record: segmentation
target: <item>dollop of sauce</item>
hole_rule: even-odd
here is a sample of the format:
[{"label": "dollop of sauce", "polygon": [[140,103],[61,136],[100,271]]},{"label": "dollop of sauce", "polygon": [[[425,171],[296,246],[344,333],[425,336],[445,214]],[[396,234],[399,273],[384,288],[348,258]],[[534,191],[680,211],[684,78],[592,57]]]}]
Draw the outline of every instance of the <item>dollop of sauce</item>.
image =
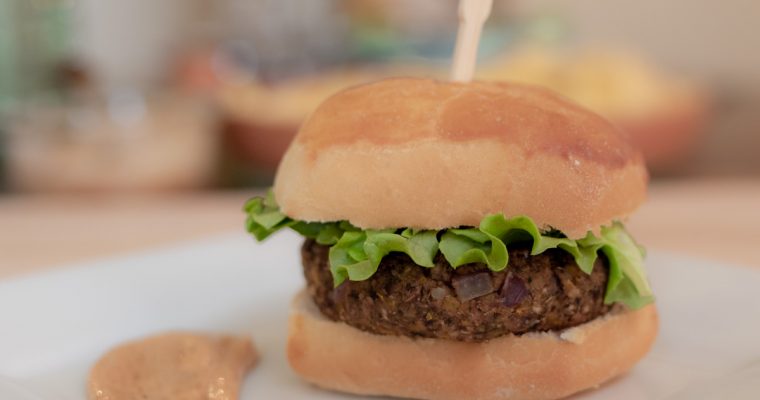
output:
[{"label": "dollop of sauce", "polygon": [[100,359],[91,370],[88,385],[88,399],[95,400],[232,400],[238,399],[241,383],[247,372],[253,368],[258,360],[258,354],[252,341],[242,337],[175,332],[163,334],[124,344],[111,350]]}]

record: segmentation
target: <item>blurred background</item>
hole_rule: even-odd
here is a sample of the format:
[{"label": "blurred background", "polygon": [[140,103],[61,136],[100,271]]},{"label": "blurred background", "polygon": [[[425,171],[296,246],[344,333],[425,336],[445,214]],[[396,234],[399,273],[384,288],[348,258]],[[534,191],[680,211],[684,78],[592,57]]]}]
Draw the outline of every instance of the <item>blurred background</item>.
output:
[{"label": "blurred background", "polygon": [[[244,195],[230,196],[227,204],[209,200],[217,193],[247,193],[270,184],[278,161],[302,121],[323,99],[343,87],[392,75],[447,77],[457,27],[456,0],[0,0],[0,206],[6,249],[18,248],[16,262],[23,264],[32,256],[30,237],[40,236],[39,225],[52,221],[68,234],[49,237],[50,244],[81,236],[80,244],[91,248],[96,240],[106,248],[121,240],[150,241],[158,226],[147,232],[143,225],[109,238],[94,234],[104,227],[126,226],[141,218],[149,222],[176,209],[176,224],[165,224],[174,233],[191,222],[215,226],[214,210],[229,207],[236,213]],[[626,130],[647,157],[655,188],[681,187],[692,181],[751,181],[760,204],[760,135],[760,2],[749,0],[592,1],[526,0],[496,0],[480,45],[478,78],[522,81],[548,86],[599,112]],[[683,209],[683,203],[723,189],[715,187],[685,192],[662,215]],[[110,209],[104,198],[130,199]],[[158,195],[175,197],[155,204],[144,198]],[[50,260],[60,260],[70,246],[62,245]],[[682,224],[697,217],[689,213],[680,219]],[[235,213],[229,220],[239,225],[243,219]],[[752,205],[746,194],[733,196]],[[707,205],[702,214],[718,211]]]},{"label": "blurred background", "polygon": [[[3,189],[7,192],[95,192],[211,189],[268,185],[279,159],[303,119],[323,99],[342,87],[391,75],[446,76],[456,31],[456,0],[381,1],[377,0],[164,0],[3,0],[0,4],[0,121]],[[646,155],[655,179],[683,179],[691,177],[760,176],[760,54],[758,50],[760,3],[753,1],[672,0],[667,2],[497,0],[480,47],[479,78],[518,80],[549,86],[608,117],[627,130]]]}]

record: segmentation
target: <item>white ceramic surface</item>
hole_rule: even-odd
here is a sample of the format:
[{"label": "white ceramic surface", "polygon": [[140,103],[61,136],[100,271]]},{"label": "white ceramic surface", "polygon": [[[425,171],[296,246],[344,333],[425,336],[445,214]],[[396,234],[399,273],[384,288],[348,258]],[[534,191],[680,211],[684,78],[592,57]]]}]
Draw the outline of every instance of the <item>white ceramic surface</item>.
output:
[{"label": "white ceramic surface", "polygon": [[[303,285],[298,254],[299,239],[292,233],[282,233],[261,246],[242,234],[223,236],[164,249],[59,269],[53,272],[0,282],[0,378],[0,399],[83,399],[88,368],[105,350],[124,341],[159,332],[178,329],[226,332],[252,335],[262,355],[261,363],[245,382],[243,399],[346,399],[354,397],[317,390],[300,381],[288,368],[283,354],[289,298]],[[696,398],[714,393],[730,393],[727,398],[760,398],[760,369],[754,366],[760,358],[760,271],[723,265],[651,251],[647,262],[661,314],[661,332],[654,349],[631,373],[596,391],[576,397],[582,399],[637,400],[641,399]]]}]

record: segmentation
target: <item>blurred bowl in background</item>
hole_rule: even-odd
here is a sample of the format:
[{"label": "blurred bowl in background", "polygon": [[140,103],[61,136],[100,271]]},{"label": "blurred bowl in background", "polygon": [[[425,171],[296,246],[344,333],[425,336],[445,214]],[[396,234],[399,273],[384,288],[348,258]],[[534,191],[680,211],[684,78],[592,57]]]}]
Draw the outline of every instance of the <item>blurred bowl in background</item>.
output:
[{"label": "blurred bowl in background", "polygon": [[29,106],[11,119],[7,141],[7,177],[10,188],[25,191],[129,191],[182,189],[208,186],[214,177],[217,151],[217,141],[212,128],[213,121],[207,108],[195,101],[176,94],[145,97],[134,91],[113,92],[106,101],[90,101],[80,104]]},{"label": "blurred bowl in background", "polygon": [[626,131],[643,152],[649,166],[655,173],[677,170],[690,154],[705,126],[708,115],[708,98],[704,91],[692,82],[666,75],[636,56],[619,51],[601,50],[578,51],[566,54],[539,48],[524,48],[484,66],[478,75],[479,79],[508,80],[519,81],[549,87],[610,119]]},{"label": "blurred bowl in background", "polygon": [[701,136],[705,131],[709,116],[707,99],[703,96],[696,95],[692,97],[684,97],[659,110],[654,110],[646,116],[629,116],[609,117],[629,134],[634,142],[641,150],[652,173],[664,173],[679,172],[685,169],[690,157],[701,140]]},{"label": "blurred bowl in background", "polygon": [[[297,132],[301,124],[316,107],[329,96],[347,87],[391,76],[406,75],[430,75],[436,73],[434,69],[421,66],[403,65],[387,65],[372,67],[359,67],[338,69],[274,83],[264,83],[252,80],[246,81],[233,81],[222,84],[218,92],[217,98],[222,117],[223,154],[227,157],[237,161],[239,168],[258,171],[258,179],[270,179],[285,151]],[[238,177],[244,172],[238,171],[230,173]]]}]

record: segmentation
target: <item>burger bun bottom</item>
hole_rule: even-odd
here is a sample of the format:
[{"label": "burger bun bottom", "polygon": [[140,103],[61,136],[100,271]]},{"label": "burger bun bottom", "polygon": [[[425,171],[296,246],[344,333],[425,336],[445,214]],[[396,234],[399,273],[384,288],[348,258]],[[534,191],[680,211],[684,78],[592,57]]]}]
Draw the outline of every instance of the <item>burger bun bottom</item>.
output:
[{"label": "burger bun bottom", "polygon": [[658,316],[653,304],[638,310],[616,312],[564,331],[525,334],[520,336],[509,335],[483,343],[471,343],[434,339],[376,335],[328,319],[322,315],[307,293],[302,290],[292,302],[287,345],[287,358],[293,370],[305,380],[322,388],[362,395],[381,395],[415,399],[456,400],[557,399],[598,386],[626,372],[648,352],[654,341],[658,327]]}]

